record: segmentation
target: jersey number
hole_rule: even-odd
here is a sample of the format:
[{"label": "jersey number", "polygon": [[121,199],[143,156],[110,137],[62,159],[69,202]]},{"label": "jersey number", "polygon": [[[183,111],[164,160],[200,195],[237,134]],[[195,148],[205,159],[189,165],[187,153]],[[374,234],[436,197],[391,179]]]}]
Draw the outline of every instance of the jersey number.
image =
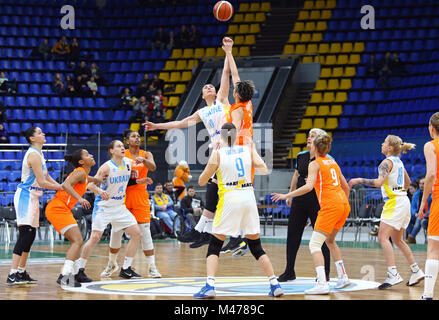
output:
[{"label": "jersey number", "polygon": [[334,181],[333,185],[335,186],[339,185],[337,174],[337,173],[335,169],[331,168],[330,170],[332,178]]},{"label": "jersey number", "polygon": [[245,173],[242,159],[240,158],[236,158],[235,163],[236,165],[236,169],[238,170],[238,177],[244,177],[245,175]]},{"label": "jersey number", "polygon": [[403,185],[403,169],[401,166],[398,170],[397,184],[399,185]]}]

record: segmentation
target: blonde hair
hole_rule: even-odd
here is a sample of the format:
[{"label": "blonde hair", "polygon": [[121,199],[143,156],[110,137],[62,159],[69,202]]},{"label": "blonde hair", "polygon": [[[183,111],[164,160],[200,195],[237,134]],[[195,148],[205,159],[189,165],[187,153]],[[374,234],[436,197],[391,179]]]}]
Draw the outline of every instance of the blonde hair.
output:
[{"label": "blonde hair", "polygon": [[397,155],[401,154],[401,153],[405,154],[406,152],[410,150],[415,149],[416,145],[412,143],[403,142],[401,138],[399,136],[393,135],[388,135],[386,139],[387,139],[389,144],[393,149],[394,154]]},{"label": "blonde hair", "polygon": [[314,144],[319,155],[325,155],[329,152],[331,148],[332,138],[325,132],[324,134],[320,135],[319,135],[314,139],[313,144]]},{"label": "blonde hair", "polygon": [[308,134],[308,136],[312,134],[313,133],[315,133],[317,137],[318,136],[323,135],[328,133],[322,129],[318,128],[313,128],[311,129],[310,130]]},{"label": "blonde hair", "polygon": [[439,112],[436,112],[430,117],[429,124],[430,125],[434,128],[437,134],[439,134]]}]

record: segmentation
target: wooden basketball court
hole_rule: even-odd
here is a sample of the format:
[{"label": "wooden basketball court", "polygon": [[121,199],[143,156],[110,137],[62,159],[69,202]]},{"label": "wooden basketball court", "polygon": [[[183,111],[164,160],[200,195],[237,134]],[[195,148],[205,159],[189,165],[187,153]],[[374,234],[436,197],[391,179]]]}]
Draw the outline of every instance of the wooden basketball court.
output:
[{"label": "wooden basketball court", "polygon": [[[31,276],[38,280],[38,284],[13,286],[5,285],[10,266],[5,259],[11,259],[13,246],[8,248],[1,246],[0,250],[4,258],[0,268],[0,300],[147,300],[178,299],[193,300],[192,297],[172,296],[131,295],[115,294],[95,294],[72,292],[62,289],[56,282],[62,266],[63,262],[37,264],[30,262],[27,269]],[[159,240],[155,242],[156,256],[156,264],[163,278],[205,277],[205,257],[207,246],[192,250],[187,243],[180,243],[175,240]],[[280,300],[419,300],[423,291],[423,282],[413,287],[407,287],[404,283],[409,279],[410,269],[401,252],[396,248],[396,259],[398,270],[403,278],[404,282],[386,290],[373,289],[348,292],[335,292],[325,296],[308,296],[301,294],[284,295]],[[348,274],[351,279],[365,279],[382,283],[386,275],[386,268],[384,258],[378,244],[374,243],[362,243],[363,248],[353,247],[352,243],[347,243],[340,244]],[[265,275],[249,252],[245,256],[237,258],[232,257],[231,253],[221,254],[219,270],[216,277],[260,277]],[[285,239],[263,239],[263,246],[270,258],[274,267],[276,275],[280,275],[284,270],[285,264]],[[87,275],[95,281],[100,281],[100,275],[108,260],[108,244],[100,243],[97,247],[88,261],[86,268]],[[315,277],[315,272],[307,245],[301,245],[296,262],[296,276],[301,277]],[[60,259],[64,259],[64,254],[68,246],[62,242],[56,242],[53,247],[46,244],[36,243],[31,251],[31,258],[40,255],[56,256]],[[147,273],[147,264],[140,249],[134,261],[133,266],[137,272],[146,277]],[[414,251],[415,258],[422,269],[424,269],[426,254],[424,245],[416,245]],[[249,300],[274,299],[267,296],[248,296],[216,297],[225,300]],[[118,257],[118,264],[122,265],[125,243]],[[331,278],[336,276],[335,264],[331,261]],[[121,280],[116,272],[111,278],[115,280]],[[270,287],[267,280],[267,294]],[[436,296],[439,293],[436,285]]]}]

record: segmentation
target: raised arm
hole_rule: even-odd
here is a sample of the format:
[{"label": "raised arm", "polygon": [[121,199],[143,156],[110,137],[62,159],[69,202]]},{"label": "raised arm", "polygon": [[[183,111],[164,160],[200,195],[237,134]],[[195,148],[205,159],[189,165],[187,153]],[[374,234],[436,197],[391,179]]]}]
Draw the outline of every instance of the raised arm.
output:
[{"label": "raised arm", "polygon": [[426,161],[426,173],[422,198],[418,211],[418,215],[422,220],[424,217],[424,212],[425,204],[432,190],[437,174],[437,162],[435,150],[434,146],[431,142],[427,142],[424,146],[424,154]]},{"label": "raised arm", "polygon": [[237,84],[235,83],[240,82],[240,79],[236,63],[233,56],[232,51],[233,45],[233,41],[231,38],[225,37],[223,40],[223,49],[226,53],[226,56],[228,60],[229,65],[232,78],[233,85]]},{"label": "raised arm", "polygon": [[178,129],[183,128],[187,128],[191,126],[193,126],[202,121],[199,115],[198,111],[196,112],[190,116],[182,120],[162,123],[155,123],[147,121],[141,124],[145,127],[145,131],[162,130]]},{"label": "raised arm", "polygon": [[349,187],[351,188],[355,185],[359,183],[367,185],[374,187],[381,187],[388,176],[392,169],[393,165],[391,161],[387,159],[384,159],[380,164],[378,168],[379,174],[379,176],[375,179],[356,178],[349,181]]},{"label": "raised arm", "polygon": [[217,170],[219,166],[220,160],[219,152],[216,150],[214,150],[205,168],[199,177],[199,178],[198,182],[200,186],[202,186],[206,185],[210,178],[214,175]]},{"label": "raised arm", "polygon": [[229,105],[229,101],[228,99],[230,87],[230,77],[229,72],[230,74],[230,69],[228,61],[228,57],[226,56],[224,60],[224,65],[222,74],[221,78],[220,87],[217,93],[217,99],[222,103],[226,105]]}]

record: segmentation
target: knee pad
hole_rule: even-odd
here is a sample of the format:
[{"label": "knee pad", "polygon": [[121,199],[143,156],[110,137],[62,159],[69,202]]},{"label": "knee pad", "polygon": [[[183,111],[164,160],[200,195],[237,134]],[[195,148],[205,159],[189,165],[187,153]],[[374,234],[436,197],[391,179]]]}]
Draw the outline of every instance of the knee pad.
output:
[{"label": "knee pad", "polygon": [[142,249],[145,251],[154,249],[153,243],[150,230],[150,223],[142,223],[144,224],[139,224],[142,236],[141,245],[142,243]]},{"label": "knee pad", "polygon": [[36,235],[36,228],[32,227],[28,225],[24,225],[19,227],[19,235],[16,244],[14,248],[13,253],[22,256],[20,255],[24,252],[30,252],[30,250]]},{"label": "knee pad", "polygon": [[321,251],[322,246],[326,239],[326,236],[319,232],[313,231],[311,238],[309,242],[309,247],[311,254]]},{"label": "knee pad", "polygon": [[206,258],[210,256],[211,255],[215,255],[219,257],[221,249],[223,245],[224,241],[222,241],[214,236],[211,236],[211,240],[210,240],[207,253]]},{"label": "knee pad", "polygon": [[265,254],[265,252],[262,247],[260,239],[252,240],[247,238],[247,243],[249,247],[250,251],[256,260],[258,260],[261,256]]},{"label": "knee pad", "polygon": [[121,244],[123,233],[124,235],[124,230],[122,229],[116,232],[115,232],[113,228],[112,228],[110,236],[110,240],[109,244],[110,248],[115,249],[119,249],[121,248]]}]

